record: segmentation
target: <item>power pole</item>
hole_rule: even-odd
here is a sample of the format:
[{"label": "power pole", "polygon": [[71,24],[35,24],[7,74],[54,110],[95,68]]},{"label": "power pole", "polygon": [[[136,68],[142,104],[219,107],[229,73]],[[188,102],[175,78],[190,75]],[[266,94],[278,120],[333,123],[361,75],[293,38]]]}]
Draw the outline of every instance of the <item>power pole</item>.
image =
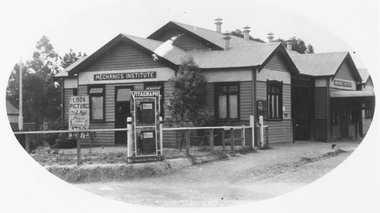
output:
[{"label": "power pole", "polygon": [[21,132],[23,129],[23,98],[22,93],[23,95],[22,89],[23,85],[22,87],[22,68],[23,70],[22,58],[20,58],[19,69],[19,118],[18,127]]}]

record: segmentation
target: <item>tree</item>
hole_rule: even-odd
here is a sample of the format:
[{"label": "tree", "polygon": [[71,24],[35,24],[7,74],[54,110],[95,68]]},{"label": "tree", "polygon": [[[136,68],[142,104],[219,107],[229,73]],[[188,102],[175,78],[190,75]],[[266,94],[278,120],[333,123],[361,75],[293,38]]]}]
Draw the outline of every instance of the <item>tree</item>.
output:
[{"label": "tree", "polygon": [[[235,31],[231,31],[231,35],[233,35],[239,37],[244,38],[244,34],[243,33],[240,29],[236,29]],[[259,38],[254,38],[251,36],[249,36],[249,39],[255,41],[262,43],[266,43],[264,41]]]},{"label": "tree", "polygon": [[[168,105],[168,111],[170,112],[170,116],[167,120],[171,125],[180,126],[180,127],[189,126],[199,126],[204,124],[207,120],[208,114],[206,110],[207,99],[207,82],[206,78],[202,75],[200,69],[192,57],[184,59],[178,71],[175,76],[169,80],[172,84],[174,88],[173,93],[169,100]],[[183,132],[180,147],[180,151],[182,147],[184,136]]]},{"label": "tree", "polygon": [[86,53],[82,54],[81,52],[75,53],[71,48],[69,52],[70,53],[64,53],[66,54],[62,57],[59,57],[61,61],[61,64],[62,68],[66,68],[70,65],[77,61],[79,59],[86,56]]},{"label": "tree", "polygon": [[[301,38],[296,38],[295,36],[289,39],[292,43],[292,50],[297,52],[301,54],[310,53],[314,53],[313,46],[310,44],[309,43],[307,47],[306,44]],[[287,48],[286,40],[279,38],[273,41],[277,42],[281,42],[282,45],[286,48]]]},{"label": "tree", "polygon": [[[52,121],[58,118],[60,114],[60,94],[59,89],[55,87],[53,79],[54,75],[59,72],[60,68],[58,57],[58,54],[54,51],[53,46],[47,37],[43,36],[36,44],[36,50],[33,54],[33,58],[31,61],[27,61],[24,67],[23,72],[23,116],[25,122],[35,122],[40,125],[44,121]],[[8,100],[17,106],[19,101],[19,68],[16,64],[9,79],[7,90],[7,100]]]}]

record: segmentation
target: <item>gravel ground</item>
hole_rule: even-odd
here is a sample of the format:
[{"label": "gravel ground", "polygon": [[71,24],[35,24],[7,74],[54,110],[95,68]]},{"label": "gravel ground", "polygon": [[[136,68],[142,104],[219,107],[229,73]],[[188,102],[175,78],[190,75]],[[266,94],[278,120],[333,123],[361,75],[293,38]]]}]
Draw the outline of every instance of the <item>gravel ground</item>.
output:
[{"label": "gravel ground", "polygon": [[324,143],[306,142],[308,143],[280,144],[273,145],[270,150],[260,150],[256,153],[240,155],[229,160],[217,161],[190,167],[169,175],[151,178],[145,178],[122,182],[79,184],[77,186],[89,191],[109,198],[142,205],[188,207],[196,207],[217,206],[234,205],[268,198],[289,192],[314,181],[324,175],[343,161],[357,146],[358,142],[338,142],[335,148],[346,150],[338,155],[326,154],[333,151],[330,143]]}]

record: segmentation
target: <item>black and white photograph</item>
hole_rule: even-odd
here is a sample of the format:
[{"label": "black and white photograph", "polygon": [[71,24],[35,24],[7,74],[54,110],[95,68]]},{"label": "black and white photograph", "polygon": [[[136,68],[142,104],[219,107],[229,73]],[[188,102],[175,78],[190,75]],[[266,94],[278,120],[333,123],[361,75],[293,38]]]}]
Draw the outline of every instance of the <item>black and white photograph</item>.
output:
[{"label": "black and white photograph", "polygon": [[379,2],[375,0],[267,0],[194,0],[79,0],[75,1],[15,0],[0,3],[3,51],[1,55],[2,85],[1,100],[3,145],[0,149],[0,212],[117,212],[138,211],[177,212],[192,211],[321,212],[380,212],[380,153],[376,97],[380,68]]}]

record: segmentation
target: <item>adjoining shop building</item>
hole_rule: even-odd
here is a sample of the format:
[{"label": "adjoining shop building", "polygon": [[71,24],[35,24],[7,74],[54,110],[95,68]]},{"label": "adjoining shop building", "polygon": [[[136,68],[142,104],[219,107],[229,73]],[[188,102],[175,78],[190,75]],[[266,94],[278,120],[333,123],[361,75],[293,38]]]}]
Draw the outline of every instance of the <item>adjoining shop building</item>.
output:
[{"label": "adjoining shop building", "polygon": [[[160,90],[162,95],[161,116],[165,118],[170,115],[165,106],[174,88],[168,81],[170,77],[174,76],[184,58],[190,56],[197,62],[208,82],[208,109],[215,119],[215,125],[249,125],[249,115],[259,116],[263,115],[265,119],[265,124],[269,126],[269,139],[270,143],[281,142],[290,142],[294,140],[300,130],[295,127],[294,119],[301,116],[294,108],[298,100],[293,97],[297,89],[294,85],[305,85],[310,88],[310,104],[306,110],[310,115],[310,136],[306,139],[314,139],[316,134],[329,134],[315,131],[315,125],[319,125],[311,112],[315,112],[312,98],[318,89],[314,88],[316,79],[306,73],[302,73],[285,48],[279,43],[261,43],[249,40],[249,28],[244,29],[244,38],[221,33],[221,20],[217,20],[215,31],[192,26],[176,22],[169,22],[146,38],[141,38],[123,34],[117,36],[94,53],[77,61],[55,77],[64,79],[63,106],[63,117],[67,118],[69,97],[75,95],[89,95],[91,103],[90,128],[120,128],[126,126],[126,117],[130,115],[130,91],[135,90],[147,90],[151,89]],[[98,133],[98,144],[105,145],[126,144],[126,133]],[[175,147],[174,132],[164,132],[164,147]],[[327,118],[323,125],[328,123]]]},{"label": "adjoining shop building", "polygon": [[[368,84],[367,90],[363,90],[361,74],[357,68],[348,52],[339,52],[312,54],[299,54],[293,51],[289,48],[289,54],[299,70],[300,74],[293,79],[292,85],[293,89],[292,100],[294,116],[295,139],[326,141],[331,141],[343,139],[355,139],[364,136],[363,131],[367,131],[371,121],[374,109],[375,98],[373,88]],[[367,117],[363,117],[363,110],[367,112]]]}]

